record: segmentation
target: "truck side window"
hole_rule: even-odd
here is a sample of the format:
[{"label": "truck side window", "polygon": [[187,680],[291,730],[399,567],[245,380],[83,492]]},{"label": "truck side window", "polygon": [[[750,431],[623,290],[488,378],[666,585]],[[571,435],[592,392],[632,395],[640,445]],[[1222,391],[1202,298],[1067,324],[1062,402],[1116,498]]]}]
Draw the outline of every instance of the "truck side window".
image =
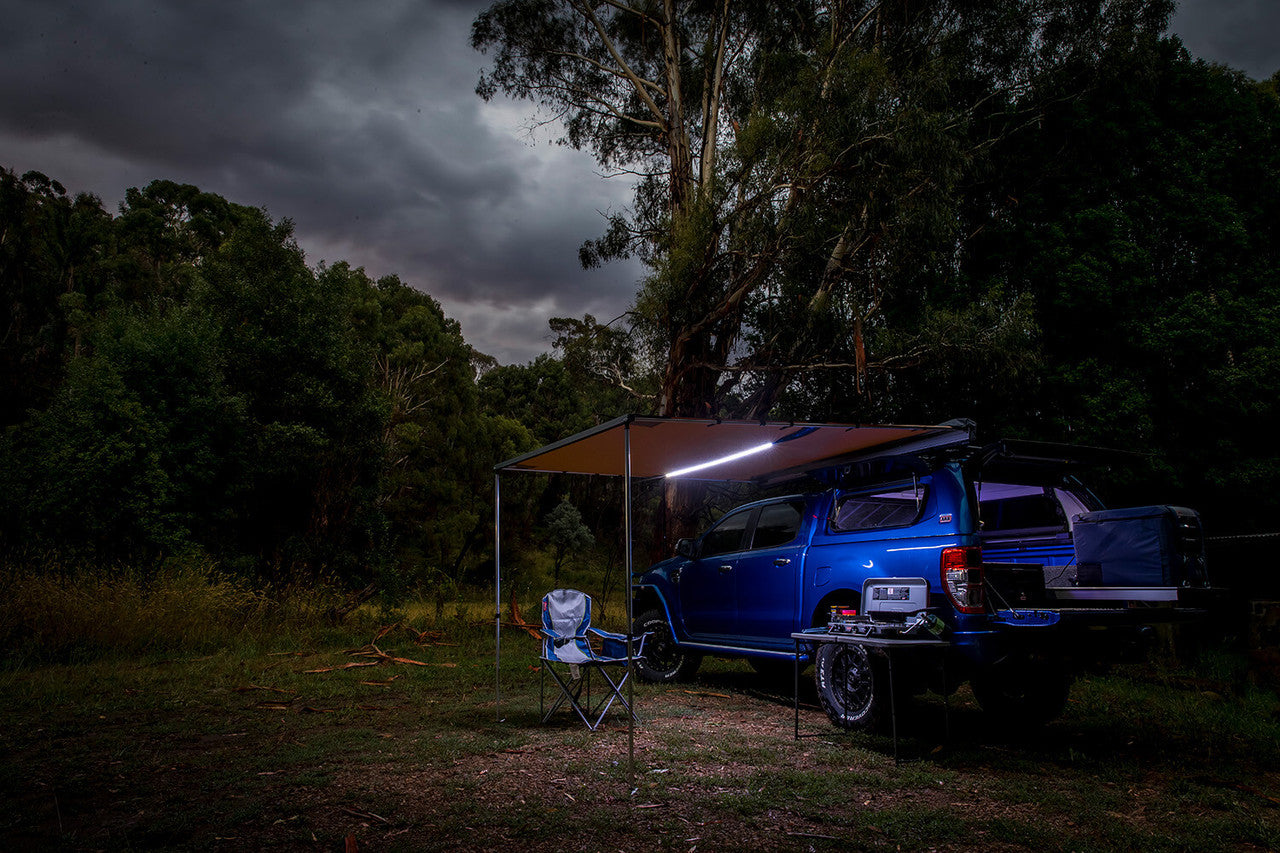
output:
[{"label": "truck side window", "polygon": [[704,557],[733,552],[742,550],[744,535],[752,510],[748,509],[730,514],[721,519],[703,538],[700,553]]},{"label": "truck side window", "polygon": [[799,532],[804,504],[798,500],[784,503],[768,505],[761,508],[751,546],[753,550],[774,547],[784,545],[794,540]]},{"label": "truck side window", "polygon": [[925,488],[920,486],[918,499],[915,489],[909,484],[905,490],[896,488],[881,492],[850,495],[840,498],[837,502],[831,521],[832,531],[844,532],[906,526],[914,523],[926,501]]}]

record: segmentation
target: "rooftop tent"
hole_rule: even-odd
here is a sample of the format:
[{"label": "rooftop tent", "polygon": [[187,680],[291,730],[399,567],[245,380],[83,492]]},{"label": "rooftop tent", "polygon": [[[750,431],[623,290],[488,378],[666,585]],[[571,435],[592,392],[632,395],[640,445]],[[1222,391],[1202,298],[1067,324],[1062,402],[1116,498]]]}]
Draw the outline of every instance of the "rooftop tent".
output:
[{"label": "rooftop tent", "polygon": [[[887,454],[917,452],[970,442],[972,423],[958,422],[932,426],[815,424],[804,423],[646,417],[629,414],[495,466],[495,707],[500,709],[501,535],[501,475],[515,472],[558,473],[623,477],[624,486],[625,577],[633,576],[631,480],[663,477],[772,484],[804,476],[807,472]],[[629,719],[629,749],[633,767],[634,723]],[[627,595],[627,625],[632,624],[631,598]]]}]

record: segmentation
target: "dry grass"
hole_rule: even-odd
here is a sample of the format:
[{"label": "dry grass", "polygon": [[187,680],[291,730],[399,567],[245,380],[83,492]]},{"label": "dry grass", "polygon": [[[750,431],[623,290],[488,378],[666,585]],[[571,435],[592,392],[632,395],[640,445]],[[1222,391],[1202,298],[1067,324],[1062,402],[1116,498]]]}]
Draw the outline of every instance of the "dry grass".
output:
[{"label": "dry grass", "polygon": [[198,650],[245,642],[322,623],[325,610],[339,597],[336,591],[326,587],[262,590],[218,570],[211,562],[200,560],[174,563],[148,572],[136,569],[63,570],[57,567],[0,569],[0,649],[19,659],[52,660],[84,659],[104,654],[138,654],[175,649]]},{"label": "dry grass", "polygon": [[[950,702],[951,738],[942,737],[944,708],[937,699],[917,705],[903,720],[905,764],[895,766],[888,738],[838,732],[817,708],[810,680],[802,683],[801,740],[793,738],[791,687],[769,687],[742,663],[707,660],[696,684],[636,687],[643,721],[635,736],[635,774],[628,774],[629,737],[618,716],[592,735],[567,714],[540,725],[536,644],[518,632],[504,633],[501,706],[494,705],[492,603],[479,601],[437,625],[416,604],[403,607],[404,622],[377,627],[370,610],[342,629],[306,622],[324,611],[325,600],[293,595],[280,602],[199,568],[117,584],[65,577],[5,579],[19,593],[5,614],[46,615],[24,629],[28,649],[40,642],[84,654],[10,657],[0,676],[0,797],[11,805],[0,818],[0,833],[14,849],[237,849],[338,850],[350,836],[361,850],[955,850],[1266,850],[1280,847],[1280,699],[1251,685],[1223,660],[1196,670],[1135,668],[1078,683],[1065,718],[1033,736],[1014,737],[989,727],[965,690]],[[98,620],[122,620],[108,630],[93,625]]]}]

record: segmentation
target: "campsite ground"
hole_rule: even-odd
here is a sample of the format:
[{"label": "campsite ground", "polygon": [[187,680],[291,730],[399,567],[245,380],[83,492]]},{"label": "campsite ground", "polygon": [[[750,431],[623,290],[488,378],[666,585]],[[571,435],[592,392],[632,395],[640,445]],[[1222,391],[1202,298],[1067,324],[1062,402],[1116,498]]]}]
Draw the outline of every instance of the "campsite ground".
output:
[{"label": "campsite ground", "polygon": [[840,732],[817,710],[809,680],[802,681],[801,740],[794,739],[791,685],[768,685],[743,664],[709,660],[695,684],[636,689],[644,721],[634,736],[634,776],[628,769],[629,736],[620,716],[593,735],[566,717],[539,725],[535,645],[518,634],[504,635],[502,703],[494,708],[493,636],[482,626],[459,625],[423,636],[401,626],[374,641],[331,633],[302,648],[248,645],[207,655],[10,666],[0,672],[0,795],[9,806],[0,817],[4,845],[15,849],[243,849],[322,850],[625,850],[1280,850],[1280,702],[1273,691],[1249,684],[1240,660],[1219,654],[1190,667],[1145,666],[1081,680],[1065,717],[1033,736],[1017,736],[988,728],[965,688],[950,701],[950,739],[942,738],[944,706],[936,697],[917,704],[904,722],[903,763],[895,766],[888,738]]}]

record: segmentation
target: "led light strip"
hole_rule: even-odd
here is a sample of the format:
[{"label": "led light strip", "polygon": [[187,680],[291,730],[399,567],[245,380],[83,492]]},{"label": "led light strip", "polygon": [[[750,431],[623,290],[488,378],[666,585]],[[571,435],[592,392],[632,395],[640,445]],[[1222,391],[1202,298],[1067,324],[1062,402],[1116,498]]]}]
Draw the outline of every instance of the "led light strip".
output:
[{"label": "led light strip", "polygon": [[674,478],[705,469],[730,462],[768,450],[773,446],[775,442],[769,442],[742,450],[732,454],[667,473],[665,478]]}]

